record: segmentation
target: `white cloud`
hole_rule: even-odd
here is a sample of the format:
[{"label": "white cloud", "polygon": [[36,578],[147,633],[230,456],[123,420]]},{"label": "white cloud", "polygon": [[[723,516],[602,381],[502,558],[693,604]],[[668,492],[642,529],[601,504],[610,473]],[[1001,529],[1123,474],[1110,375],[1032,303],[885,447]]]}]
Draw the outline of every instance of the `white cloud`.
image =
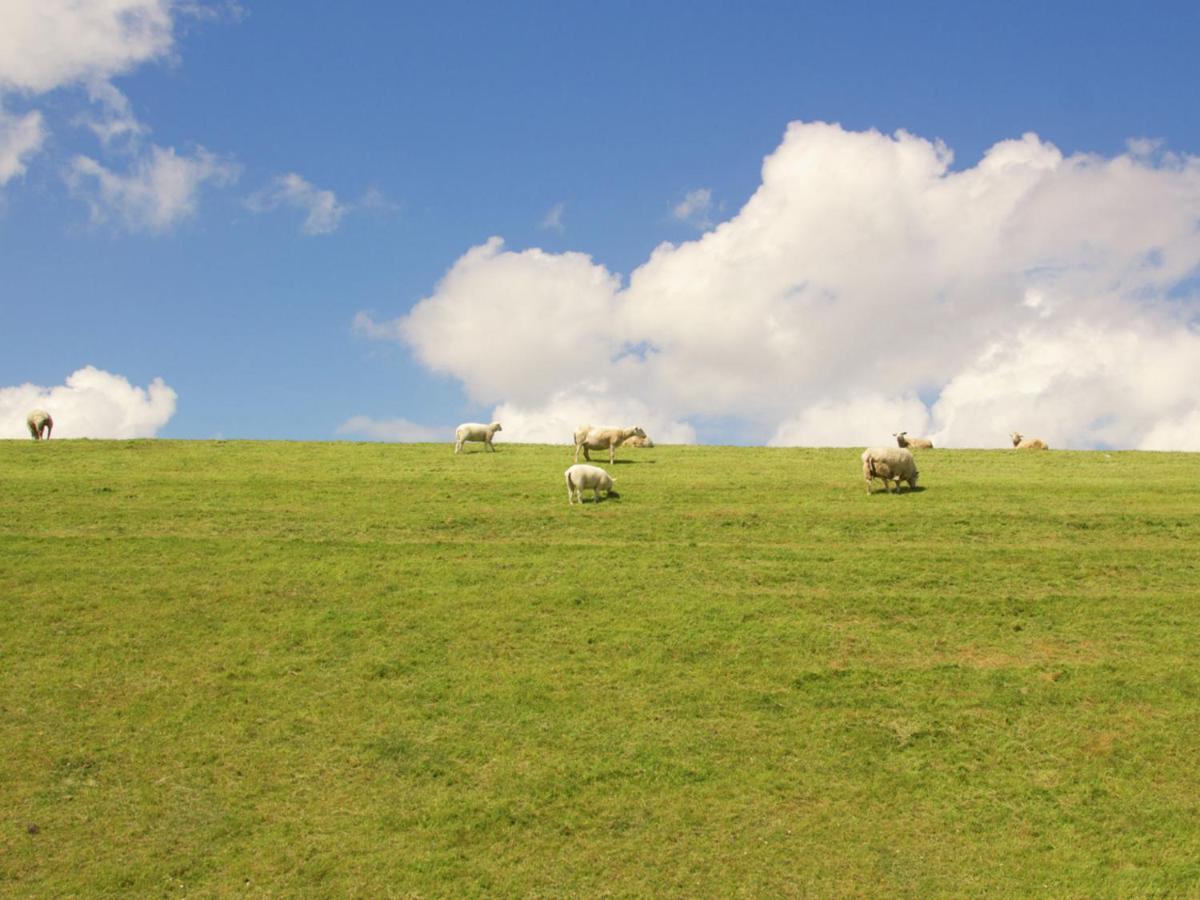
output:
[{"label": "white cloud", "polygon": [[388,340],[403,341],[403,332],[399,320],[383,322],[377,322],[369,312],[359,311],[352,320],[352,331],[361,336],[378,340]]},{"label": "white cloud", "polygon": [[46,131],[41,113],[37,111],[32,111],[20,116],[7,113],[0,106],[0,187],[13,178],[24,174],[28,158],[38,151],[45,139]]},{"label": "white cloud", "polygon": [[673,216],[678,220],[689,224],[700,229],[706,229],[712,225],[711,217],[713,210],[712,191],[708,188],[701,188],[689,192],[681,202],[674,207]]},{"label": "white cloud", "polygon": [[565,209],[565,202],[559,202],[549,209],[541,221],[539,228],[552,230],[562,234],[565,230],[565,225],[563,220]]},{"label": "white cloud", "polygon": [[929,426],[929,414],[924,404],[914,395],[895,397],[867,394],[844,400],[823,400],[800,412],[796,417],[781,424],[769,442],[768,446],[845,446],[890,444],[892,434],[907,430],[914,437],[924,435]]},{"label": "white cloud", "polygon": [[206,184],[225,186],[237,180],[239,166],[200,147],[190,156],[177,154],[174,149],[153,146],[149,153],[138,158],[127,174],[115,173],[87,156],[76,156],[66,174],[71,189],[89,205],[93,222],[100,223],[115,220],[131,231],[165,232],[195,212],[199,191]]},{"label": "white cloud", "polygon": [[145,62],[166,56],[172,47],[171,0],[6,0],[0,7],[0,88],[39,94],[77,82],[95,82],[110,79]]},{"label": "white cloud", "polygon": [[417,304],[406,318],[392,325],[414,349],[420,361],[435,371],[451,374],[463,381],[470,399],[481,405],[506,400],[525,405],[543,402],[553,381],[573,382],[606,372],[619,341],[615,326],[617,278],[582,253],[549,254],[537,249],[518,253],[503,251],[503,241],[495,237],[459,258],[441,282],[435,295]]},{"label": "white cloud", "polygon": [[[1197,383],[1200,249],[1200,160],[1161,152],[1148,144],[1112,158],[1064,154],[1033,135],[998,143],[972,168],[954,171],[949,148],[905,133],[848,132],[835,125],[794,123],[763,165],[761,186],[739,211],[692,242],[660,245],[627,283],[583,254],[504,250],[499,237],[465,252],[430,296],[395,321],[361,320],[360,333],[405,342],[425,366],[460,379],[472,400],[519,414],[550,415],[569,397],[583,397],[592,409],[617,401],[642,403],[647,417],[666,423],[713,417],[742,421],[748,431],[769,429],[777,442],[852,444],[887,442],[893,430],[927,431],[942,445],[999,446],[1011,430],[1038,434],[1057,446],[1142,446],[1149,440],[1193,446],[1200,405],[1185,389]],[[574,408],[566,418],[599,419]],[[937,397],[928,409],[917,397]]]},{"label": "white cloud", "polygon": [[123,139],[134,145],[149,131],[148,127],[137,120],[127,97],[109,82],[99,82],[88,85],[88,96],[100,111],[79,117],[79,122],[91,129],[105,147]]},{"label": "white cloud", "polygon": [[54,419],[53,438],[121,438],[154,437],[175,413],[177,394],[159,378],[154,379],[146,389],[135,386],[122,376],[87,366],[72,373],[61,386],[46,387],[31,384],[0,388],[0,438],[29,438],[25,420],[28,413],[35,408],[46,409]]},{"label": "white cloud", "polygon": [[454,429],[421,425],[402,418],[384,419],[375,419],[362,415],[352,417],[338,426],[335,433],[346,435],[356,435],[373,440],[411,443],[440,442],[453,442]]},{"label": "white cloud", "polygon": [[269,187],[252,195],[246,201],[248,209],[259,213],[272,211],[282,206],[298,210],[306,214],[300,230],[305,234],[310,235],[329,234],[336,230],[348,209],[346,205],[339,203],[334,192],[316,187],[296,173],[288,173],[275,179]]},{"label": "white cloud", "polygon": [[572,444],[574,431],[581,424],[624,427],[638,425],[658,444],[696,442],[696,431],[690,424],[666,418],[652,410],[643,402],[634,398],[609,396],[603,389],[583,385],[574,389],[555,393],[544,403],[534,407],[508,403],[501,404],[494,409],[490,420],[502,423],[506,440],[518,443]]}]

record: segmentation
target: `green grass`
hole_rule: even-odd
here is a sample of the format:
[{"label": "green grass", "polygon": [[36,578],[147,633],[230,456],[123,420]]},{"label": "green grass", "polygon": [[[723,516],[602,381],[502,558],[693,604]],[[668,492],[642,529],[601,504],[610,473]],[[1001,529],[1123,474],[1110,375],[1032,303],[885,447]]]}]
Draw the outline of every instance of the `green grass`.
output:
[{"label": "green grass", "polygon": [[620,453],[617,500],[569,508],[562,475],[569,448],[508,445],[453,457],[449,445],[53,441],[0,444],[0,894],[110,896],[144,893],[402,896],[537,895],[1111,895],[1200,893],[1200,466],[1191,454],[925,451],[920,457],[922,492],[866,496],[857,451],[676,447]]}]

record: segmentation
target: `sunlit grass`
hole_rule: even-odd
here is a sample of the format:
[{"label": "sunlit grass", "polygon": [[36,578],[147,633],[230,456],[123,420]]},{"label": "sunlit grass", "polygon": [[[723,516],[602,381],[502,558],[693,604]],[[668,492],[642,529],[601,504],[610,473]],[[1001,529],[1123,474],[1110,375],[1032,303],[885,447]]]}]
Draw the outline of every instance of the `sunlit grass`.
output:
[{"label": "sunlit grass", "polygon": [[1200,482],[1195,455],[931,450],[920,455],[922,492],[866,496],[858,451],[672,447],[618,453],[617,499],[569,508],[563,476],[570,448],[497,444],[499,452],[452,454],[450,445],[49,441],[0,443],[0,892],[16,895],[113,895],[143,892],[399,895],[530,894],[1053,894],[1187,893],[1200,887]]}]

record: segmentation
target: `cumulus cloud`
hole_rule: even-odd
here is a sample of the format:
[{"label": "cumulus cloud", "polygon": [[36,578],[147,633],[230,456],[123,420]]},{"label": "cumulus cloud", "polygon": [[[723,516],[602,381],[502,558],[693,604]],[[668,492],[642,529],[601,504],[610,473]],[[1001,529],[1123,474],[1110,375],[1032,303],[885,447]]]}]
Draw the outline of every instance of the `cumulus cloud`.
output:
[{"label": "cumulus cloud", "polygon": [[153,146],[149,153],[136,159],[127,173],[123,174],[110,170],[95,160],[85,156],[76,156],[65,175],[73,192],[87,203],[94,223],[115,222],[132,231],[165,232],[195,212],[201,188],[207,184],[225,186],[237,180],[240,167],[200,147],[191,155],[180,155],[172,148]]},{"label": "cumulus cloud", "polygon": [[41,94],[72,83],[103,81],[168,53],[172,46],[171,0],[7,0],[0,8],[0,88]]},{"label": "cumulus cloud", "polygon": [[687,193],[682,201],[673,208],[672,215],[678,220],[689,224],[699,229],[705,229],[712,226],[711,216],[713,209],[712,191],[708,188],[700,188]]},{"label": "cumulus cloud", "polygon": [[466,251],[432,293],[404,316],[359,327],[368,336],[402,341],[429,369],[459,378],[471,399],[520,414],[550,415],[566,397],[585,397],[591,409],[612,402],[641,403],[646,417],[682,425],[715,418],[743,423],[746,432],[768,430],[775,443],[862,445],[888,439],[895,430],[926,431],[943,445],[999,446],[1011,430],[1040,434],[1056,446],[1195,446],[1200,400],[1186,395],[1199,376],[1200,161],[1142,141],[1118,156],[1065,155],[1033,134],[995,144],[975,166],[956,170],[949,147],[906,133],[851,132],[825,123],[792,123],[779,147],[764,160],[761,185],[738,212],[691,242],[660,245],[626,283],[584,254],[505,250],[499,237]]},{"label": "cumulus cloud", "polygon": [[583,384],[569,390],[554,393],[543,403],[532,406],[504,402],[495,408],[491,420],[502,422],[506,440],[519,443],[551,443],[572,444],[574,431],[581,424],[624,427],[639,425],[657,443],[694,443],[696,438],[695,429],[687,423],[665,417],[634,397],[611,397],[601,384],[593,385]]},{"label": "cumulus cloud", "polygon": [[134,386],[123,376],[87,366],[72,373],[61,386],[46,387],[30,384],[0,388],[0,438],[29,438],[25,420],[28,413],[35,408],[46,409],[54,419],[53,438],[124,438],[153,437],[172,417],[176,408],[177,393],[157,377],[146,388]]},{"label": "cumulus cloud", "polygon": [[262,213],[285,207],[297,210],[305,214],[300,230],[307,235],[319,235],[331,233],[337,229],[349,207],[339,202],[334,192],[316,187],[294,172],[277,177],[267,188],[252,195],[246,201],[247,207],[255,212]]},{"label": "cumulus cloud", "polygon": [[431,427],[412,422],[404,418],[376,419],[363,415],[357,415],[340,424],[336,430],[337,434],[359,436],[370,440],[409,443],[418,443],[442,441],[453,441],[454,427]]},{"label": "cumulus cloud", "polygon": [[25,174],[27,160],[41,147],[46,135],[46,131],[41,113],[35,110],[22,115],[9,114],[0,106],[0,187],[13,178]]}]

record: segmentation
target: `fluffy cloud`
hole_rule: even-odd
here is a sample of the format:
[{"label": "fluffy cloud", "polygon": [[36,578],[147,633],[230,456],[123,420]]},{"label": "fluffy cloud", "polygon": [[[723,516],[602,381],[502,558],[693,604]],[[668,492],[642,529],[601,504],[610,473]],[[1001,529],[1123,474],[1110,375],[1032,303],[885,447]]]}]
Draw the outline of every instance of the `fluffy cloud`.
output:
[{"label": "fluffy cloud", "polygon": [[24,419],[32,409],[41,408],[49,411],[54,420],[53,438],[123,438],[152,437],[168,422],[175,412],[177,395],[161,378],[154,379],[147,389],[134,386],[124,377],[88,366],[73,372],[62,386],[46,387],[30,384],[0,388],[0,438],[29,438]]},{"label": "fluffy cloud", "polygon": [[338,426],[335,433],[343,435],[356,435],[370,440],[412,443],[443,441],[452,441],[454,429],[425,426],[400,418],[378,420],[364,415],[358,415],[352,417]]},{"label": "fluffy cloud", "polygon": [[460,379],[473,401],[498,405],[498,412],[551,416],[569,398],[584,398],[587,410],[570,409],[568,417],[597,421],[596,408],[626,422],[625,408],[664,424],[719,419],[774,433],[774,443],[851,445],[887,440],[893,430],[925,431],[945,445],[998,446],[1012,429],[1039,434],[1057,446],[1197,446],[1200,400],[1186,395],[1200,374],[1200,313],[1195,280],[1200,262],[1200,159],[1171,155],[1145,141],[1110,159],[1087,154],[1068,156],[1033,135],[998,143],[975,166],[955,171],[948,147],[905,133],[850,132],[824,123],[794,123],[763,165],[761,185],[736,215],[689,243],[660,245],[627,283],[581,253],[507,252],[498,238],[466,251],[431,295],[395,321],[364,320],[363,333],[402,340],[427,367]]},{"label": "fluffy cloud", "polygon": [[164,232],[195,212],[199,191],[207,182],[222,187],[236,180],[239,170],[235,164],[220,158],[201,147],[191,156],[177,154],[174,149],[154,146],[149,153],[137,159],[126,175],[111,171],[95,160],[84,156],[76,157],[66,175],[73,192],[87,202],[94,223],[115,221],[132,231]]},{"label": "fluffy cloud", "polygon": [[268,212],[283,206],[301,211],[305,216],[300,230],[306,235],[319,235],[331,233],[337,229],[348,209],[346,205],[339,203],[334,192],[317,188],[295,172],[278,177],[268,188],[251,196],[247,201],[248,208],[255,212]]},{"label": "fluffy cloud", "polygon": [[524,406],[513,403],[503,403],[494,410],[492,420],[503,424],[505,438],[513,442],[572,444],[574,430],[582,424],[630,426],[639,424],[656,443],[694,443],[696,438],[695,429],[687,423],[666,418],[634,397],[611,397],[601,385],[582,384],[568,391],[557,392],[537,406]]},{"label": "fluffy cloud", "polygon": [[0,106],[0,186],[25,172],[27,159],[39,149],[45,138],[46,133],[42,116],[38,111],[31,111],[22,116],[9,114]]},{"label": "fluffy cloud", "polygon": [[[229,184],[237,169],[200,148],[193,156],[178,155],[174,149],[157,146],[144,153],[139,141],[150,129],[136,119],[129,101],[111,80],[149,62],[171,58],[177,17],[211,18],[239,13],[236,4],[201,5],[190,0],[8,0],[0,5],[0,101],[6,93],[35,97],[62,89],[83,89],[92,106],[69,121],[90,128],[107,151],[116,141],[118,150],[134,154],[126,174],[118,174],[88,156],[76,156],[64,174],[69,185],[89,203],[94,221],[115,219],[133,230],[165,231],[194,211],[196,191],[202,183]],[[43,146],[48,129],[42,112],[33,109],[19,119],[0,110],[0,185],[23,172],[28,159]]]},{"label": "fluffy cloud", "polygon": [[169,53],[172,45],[171,0],[8,0],[0,6],[0,88],[31,93],[43,93],[77,82],[99,82]]}]

